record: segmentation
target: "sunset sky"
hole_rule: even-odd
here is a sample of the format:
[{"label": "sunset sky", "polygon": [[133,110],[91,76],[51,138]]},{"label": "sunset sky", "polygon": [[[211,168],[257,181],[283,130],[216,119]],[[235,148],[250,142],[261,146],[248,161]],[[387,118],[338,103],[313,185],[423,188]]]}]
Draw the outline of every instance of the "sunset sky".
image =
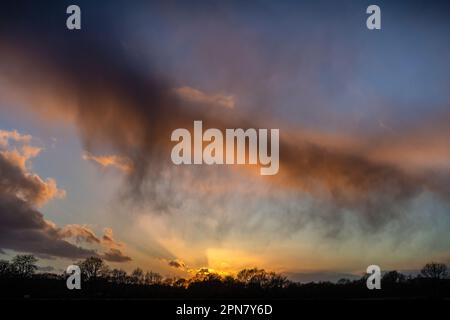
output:
[{"label": "sunset sky", "polygon": [[[36,254],[43,270],[63,271],[67,265],[91,255],[102,256],[109,265],[130,271],[137,266],[169,276],[186,277],[203,267],[227,273],[254,266],[284,273],[294,280],[335,280],[342,276],[363,273],[368,265],[377,264],[384,270],[415,271],[428,261],[450,262],[450,2],[440,1],[187,1],[74,1],[42,2],[33,1],[7,1],[0,6],[0,260],[23,252]],[[280,170],[276,176],[261,176],[256,166],[175,166],[170,159],[170,133],[176,128],[192,128],[194,120],[202,120],[204,128],[278,128],[280,132]],[[72,31],[66,29],[66,7],[72,3],[81,6],[82,30]],[[366,29],[366,6],[377,3],[382,11],[382,30]]]}]

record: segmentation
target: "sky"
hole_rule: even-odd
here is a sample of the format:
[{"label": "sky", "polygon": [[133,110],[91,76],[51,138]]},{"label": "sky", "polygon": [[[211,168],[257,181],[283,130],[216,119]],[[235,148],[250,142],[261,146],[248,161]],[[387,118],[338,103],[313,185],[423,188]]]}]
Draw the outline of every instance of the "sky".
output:
[{"label": "sky", "polygon": [[[449,4],[443,1],[226,1],[82,1],[7,1],[0,6],[0,252],[5,260],[18,253],[33,253],[39,257],[41,266],[60,271],[73,262],[95,254],[112,266],[130,271],[137,266],[169,276],[187,277],[202,267],[228,273],[255,266],[282,273],[295,280],[322,280],[362,274],[369,264],[378,264],[382,270],[416,271],[428,261],[450,262],[450,146],[448,142],[450,127],[450,75]],[[194,120],[202,120],[205,128],[278,128],[280,132],[280,170],[276,176],[261,176],[255,166],[176,166],[170,160],[172,130],[179,128],[192,128]],[[71,4],[80,5],[82,30],[66,29],[66,7]],[[376,3],[381,9],[381,30],[366,29],[366,7]]]}]

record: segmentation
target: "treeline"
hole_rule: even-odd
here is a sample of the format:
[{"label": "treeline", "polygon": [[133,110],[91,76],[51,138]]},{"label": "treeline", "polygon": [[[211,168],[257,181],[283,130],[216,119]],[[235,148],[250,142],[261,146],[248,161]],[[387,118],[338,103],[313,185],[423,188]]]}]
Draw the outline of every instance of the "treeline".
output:
[{"label": "treeline", "polygon": [[[164,277],[160,274],[152,271],[148,271],[144,272],[141,268],[136,268],[129,275],[125,270],[119,269],[111,269],[101,258],[95,257],[90,257],[75,264],[80,267],[82,281],[86,283],[101,282],[108,282],[123,285],[123,284],[134,285],[161,285],[187,288],[195,283],[202,282],[221,282],[225,283],[238,282],[250,286],[257,286],[265,288],[281,288],[287,286],[290,282],[283,276],[274,272],[267,272],[261,268],[245,269],[239,272],[236,277],[228,275],[222,276],[205,268],[198,270],[194,276],[188,279],[182,278]],[[0,277],[5,278],[49,278],[53,279],[58,278],[67,278],[67,274],[63,273],[59,275],[52,273],[35,273],[38,269],[36,264],[38,260],[32,255],[16,255],[11,262],[4,260],[0,260]]]},{"label": "treeline", "polygon": [[382,290],[368,290],[366,286],[367,274],[356,280],[342,279],[336,283],[328,282],[320,282],[302,283],[290,281],[283,275],[256,268],[240,270],[235,276],[218,274],[207,269],[201,269],[189,279],[183,278],[164,277],[158,273],[137,268],[130,273],[120,269],[112,269],[99,257],[91,257],[77,263],[81,270],[82,290],[68,290],[66,286],[67,274],[43,273],[38,272],[37,259],[32,255],[18,255],[10,261],[0,260],[0,297],[5,298],[119,298],[234,298],[316,299],[397,298],[439,298],[450,297],[450,283],[447,266],[441,263],[427,263],[417,276],[408,276],[396,271],[384,272],[381,281]]}]

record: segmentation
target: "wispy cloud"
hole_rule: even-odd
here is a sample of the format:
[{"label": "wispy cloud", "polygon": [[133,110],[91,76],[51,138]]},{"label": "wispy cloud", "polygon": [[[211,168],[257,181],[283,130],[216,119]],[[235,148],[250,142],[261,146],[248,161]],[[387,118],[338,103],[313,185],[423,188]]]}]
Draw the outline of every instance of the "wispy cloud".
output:
[{"label": "wispy cloud", "polygon": [[89,160],[94,162],[103,167],[111,167],[116,168],[124,172],[128,173],[132,171],[133,166],[131,160],[125,157],[123,157],[115,155],[111,155],[95,156],[88,152],[85,152],[82,157],[85,160]]},{"label": "wispy cloud", "polygon": [[236,103],[234,95],[212,94],[207,94],[197,89],[188,86],[184,86],[176,89],[174,89],[175,93],[180,97],[187,102],[192,103],[197,105],[202,104],[214,107],[217,106],[232,109],[234,108]]}]

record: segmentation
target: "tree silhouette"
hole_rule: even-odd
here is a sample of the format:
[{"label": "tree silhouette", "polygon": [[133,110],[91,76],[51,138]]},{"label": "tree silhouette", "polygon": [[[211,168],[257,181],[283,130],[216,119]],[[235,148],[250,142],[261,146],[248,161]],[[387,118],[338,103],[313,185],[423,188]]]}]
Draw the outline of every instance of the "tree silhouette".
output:
[{"label": "tree silhouette", "polygon": [[448,273],[447,272],[447,266],[442,263],[438,263],[432,262],[427,264],[421,269],[421,270],[420,274],[425,278],[433,279],[434,280],[438,280],[442,279],[447,278]]},{"label": "tree silhouette", "polygon": [[106,266],[101,258],[92,256],[93,257],[89,257],[83,261],[79,262],[78,264],[81,270],[83,277],[84,280],[90,281],[94,281],[107,271],[107,266]]},{"label": "tree silhouette", "polygon": [[391,271],[384,274],[381,281],[382,281],[383,284],[390,285],[401,283],[405,281],[406,277],[402,274],[394,270],[395,271]]},{"label": "tree silhouette", "polygon": [[[123,270],[117,269],[110,270],[108,266],[101,258],[93,256],[86,259],[78,264],[81,268],[83,281],[92,281],[86,285],[87,290],[80,292],[82,297],[96,299],[100,297],[111,298],[222,298],[237,297],[307,299],[328,299],[337,298],[341,299],[368,298],[408,298],[412,297],[427,298],[450,298],[450,281],[447,277],[447,268],[445,264],[439,263],[427,263],[417,277],[410,276],[406,277],[397,271],[391,271],[384,274],[382,281],[387,290],[381,290],[377,292],[367,290],[365,281],[367,274],[356,280],[342,279],[336,283],[328,282],[309,283],[291,282],[282,275],[274,272],[268,272],[263,269],[256,268],[240,270],[235,276],[231,274],[224,276],[206,268],[199,269],[197,273],[191,278],[163,278],[160,274],[150,271],[145,272],[138,267],[130,274]],[[74,297],[74,292],[67,290],[64,284],[68,274],[41,273],[35,274],[37,260],[34,256],[26,255],[18,255],[10,262],[0,259],[0,288],[8,288],[8,290],[0,290],[0,298],[23,297],[25,293],[38,298],[60,297],[69,298]]]},{"label": "tree silhouette", "polygon": [[258,286],[262,287],[266,285],[268,279],[268,275],[265,271],[264,269],[253,268],[251,269],[244,269],[240,271],[237,275],[237,279],[241,282],[248,286]]},{"label": "tree silhouette", "polygon": [[131,275],[132,283],[137,284],[143,284],[144,282],[144,273],[142,269],[138,268],[134,269]]},{"label": "tree silhouette", "polygon": [[175,281],[174,280],[173,286],[183,288],[187,287],[189,282],[185,279],[184,278],[180,278]]},{"label": "tree silhouette", "polygon": [[227,285],[229,286],[233,286],[234,285],[236,281],[234,277],[230,275],[225,275],[227,276],[223,277],[222,282]]},{"label": "tree silhouette", "polygon": [[151,285],[154,284],[160,284],[162,280],[163,277],[158,273],[152,272],[153,271],[148,271],[145,275],[145,284]]},{"label": "tree silhouette", "polygon": [[265,286],[268,288],[272,289],[277,288],[282,288],[286,287],[289,283],[289,282],[286,277],[281,275],[274,272],[269,272],[267,274]]},{"label": "tree silhouette", "polygon": [[193,278],[191,279],[190,280],[191,283],[199,282],[203,282],[210,281],[210,282],[215,281],[221,281],[221,276],[218,274],[214,272],[212,272],[207,268],[201,268],[201,269],[197,271]]},{"label": "tree silhouette", "polygon": [[10,275],[11,271],[11,266],[9,262],[9,261],[4,260],[0,260],[0,276],[5,276]]},{"label": "tree silhouette", "polygon": [[21,277],[30,277],[34,274],[37,269],[37,268],[36,264],[37,260],[34,256],[35,255],[18,255],[13,258],[11,268],[13,271],[13,273]]},{"label": "tree silhouette", "polygon": [[120,269],[113,269],[110,274],[110,278],[112,282],[119,284],[125,284],[127,281],[127,274],[124,270]]}]

